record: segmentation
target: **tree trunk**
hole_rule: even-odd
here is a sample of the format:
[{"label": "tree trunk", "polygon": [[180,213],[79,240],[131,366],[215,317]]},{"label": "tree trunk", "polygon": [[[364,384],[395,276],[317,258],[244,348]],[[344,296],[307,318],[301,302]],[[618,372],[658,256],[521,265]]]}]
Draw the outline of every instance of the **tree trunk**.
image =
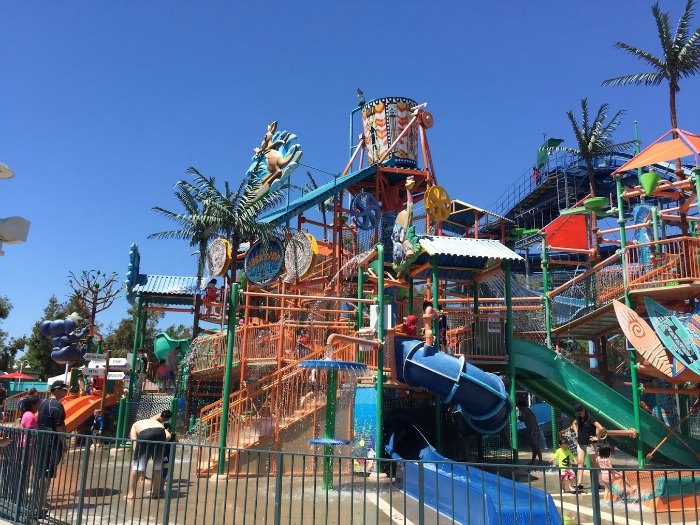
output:
[{"label": "tree trunk", "polygon": [[[670,92],[669,94],[671,123],[673,130],[672,134],[674,139],[679,137],[676,131],[677,127],[678,129],[676,107],[676,102],[677,82],[674,80],[670,80],[669,85]],[[675,175],[680,179],[686,179],[682,167],[681,160],[679,157],[676,161]]]},{"label": "tree trunk", "polygon": [[[597,216],[595,212],[591,212],[590,216],[591,226],[591,247],[593,250],[593,254],[590,259],[592,263],[599,259],[598,227],[597,226]],[[589,180],[589,189],[591,197],[596,197],[595,175],[592,163],[588,158],[586,162]]]},{"label": "tree trunk", "polygon": [[199,330],[200,313],[202,301],[201,294],[199,288],[200,287],[204,269],[204,263],[206,251],[206,243],[200,241],[199,248],[199,256],[197,274],[196,282],[197,290],[195,295],[194,308],[193,333],[192,331],[193,338],[197,337]]},{"label": "tree trunk", "polygon": [[[673,129],[672,134],[674,139],[678,138],[678,134],[676,130],[678,127],[676,109],[676,100],[677,82],[672,79],[669,83],[669,87],[670,91],[669,95],[671,123]],[[679,214],[680,216],[680,223],[681,233],[683,236],[687,235],[688,229],[687,213],[681,211]],[[681,159],[677,158],[675,162],[676,163],[675,174],[679,180],[684,180],[686,177],[683,170]],[[685,199],[683,191],[679,191],[679,206],[682,210]]]}]

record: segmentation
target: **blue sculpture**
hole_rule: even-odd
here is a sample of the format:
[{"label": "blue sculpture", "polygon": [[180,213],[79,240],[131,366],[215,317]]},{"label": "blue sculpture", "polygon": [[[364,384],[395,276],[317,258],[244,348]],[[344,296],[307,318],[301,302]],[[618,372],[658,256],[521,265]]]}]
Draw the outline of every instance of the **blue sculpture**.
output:
[{"label": "blue sculpture", "polygon": [[286,131],[277,132],[277,120],[268,125],[268,130],[259,148],[254,148],[253,162],[246,174],[247,178],[255,178],[260,185],[253,202],[262,198],[270,192],[279,189],[297,167],[302,154],[299,144],[290,144],[296,139],[296,135]]},{"label": "blue sculpture", "polygon": [[76,332],[76,321],[80,319],[76,314],[71,314],[68,318],[61,320],[46,320],[41,323],[39,329],[40,333],[44,336],[52,339],[53,347],[51,357],[57,364],[66,364],[78,361],[82,359],[85,353],[85,349],[78,349],[76,343],[88,334],[88,327]]}]

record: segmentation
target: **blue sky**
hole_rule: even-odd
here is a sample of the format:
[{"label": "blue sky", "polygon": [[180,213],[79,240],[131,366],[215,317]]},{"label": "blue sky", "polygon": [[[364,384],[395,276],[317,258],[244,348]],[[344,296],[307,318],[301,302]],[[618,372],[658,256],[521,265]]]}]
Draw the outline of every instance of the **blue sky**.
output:
[{"label": "blue sky", "polygon": [[[130,243],[139,243],[145,272],[180,275],[194,273],[195,262],[185,242],[146,240],[148,234],[171,226],[150,210],[153,205],[173,208],[172,187],[190,165],[221,180],[241,181],[252,152],[272,119],[297,134],[305,152],[303,162],[330,172],[340,172],[347,157],[348,114],[355,104],[355,89],[360,85],[368,98],[405,95],[428,104],[436,123],[428,134],[439,180],[453,196],[485,207],[533,163],[543,132],[572,141],[564,112],[578,107],[580,98],[587,96],[594,107],[604,101],[628,111],[619,139],[631,139],[633,119],[638,119],[643,142],[650,142],[669,128],[667,88],[601,88],[602,79],[640,70],[641,63],[612,47],[619,39],[659,53],[649,1],[527,2],[345,2],[189,2],[152,0],[148,2],[4,2],[0,33],[0,160],[13,168],[16,178],[0,182],[0,216],[21,215],[33,221],[27,244],[5,247],[6,255],[0,259],[0,294],[8,296],[15,307],[3,326],[15,337],[28,332],[52,294],[67,298],[67,272],[93,268],[125,274]],[[684,82],[678,100],[680,126],[698,132],[700,109],[691,96],[698,94],[700,77]],[[124,316],[128,303],[122,298],[98,319],[106,326]],[[675,22],[686,2],[661,1]],[[190,318],[182,314],[168,321],[188,323]]]}]

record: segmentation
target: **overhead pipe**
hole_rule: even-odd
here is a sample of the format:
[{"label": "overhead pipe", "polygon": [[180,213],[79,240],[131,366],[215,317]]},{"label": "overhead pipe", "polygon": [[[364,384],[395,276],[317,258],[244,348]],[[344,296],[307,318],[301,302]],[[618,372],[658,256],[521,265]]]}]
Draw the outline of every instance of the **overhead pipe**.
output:
[{"label": "overhead pipe", "polygon": [[338,333],[333,333],[328,336],[326,344],[328,346],[332,346],[336,342],[341,342],[354,343],[360,345],[373,347],[375,350],[381,347],[383,343],[377,339],[366,339],[354,336],[347,335]]}]

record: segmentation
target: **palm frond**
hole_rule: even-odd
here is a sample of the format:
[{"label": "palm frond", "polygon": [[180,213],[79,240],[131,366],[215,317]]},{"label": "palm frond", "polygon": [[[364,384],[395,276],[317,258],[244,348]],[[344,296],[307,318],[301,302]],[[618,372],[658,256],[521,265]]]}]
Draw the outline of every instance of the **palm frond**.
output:
[{"label": "palm frond", "polygon": [[615,45],[616,48],[626,51],[655,68],[662,71],[666,69],[666,64],[665,60],[645,51],[624,42],[617,42]]},{"label": "palm frond", "polygon": [[653,73],[643,73],[627,75],[606,80],[601,84],[604,86],[612,86],[614,87],[628,85],[642,85],[653,86],[661,84],[666,77],[664,73],[660,72],[655,72]]},{"label": "palm frond", "polygon": [[671,35],[669,19],[669,12],[662,12],[658,2],[656,2],[651,8],[654,19],[657,27],[657,31],[662,48],[665,57],[669,57],[671,53],[673,42]]},{"label": "palm frond", "polygon": [[684,12],[681,16],[677,25],[675,34],[673,40],[673,47],[678,49],[682,48],[687,36],[693,14],[693,8],[694,0],[687,0],[686,6]]}]

